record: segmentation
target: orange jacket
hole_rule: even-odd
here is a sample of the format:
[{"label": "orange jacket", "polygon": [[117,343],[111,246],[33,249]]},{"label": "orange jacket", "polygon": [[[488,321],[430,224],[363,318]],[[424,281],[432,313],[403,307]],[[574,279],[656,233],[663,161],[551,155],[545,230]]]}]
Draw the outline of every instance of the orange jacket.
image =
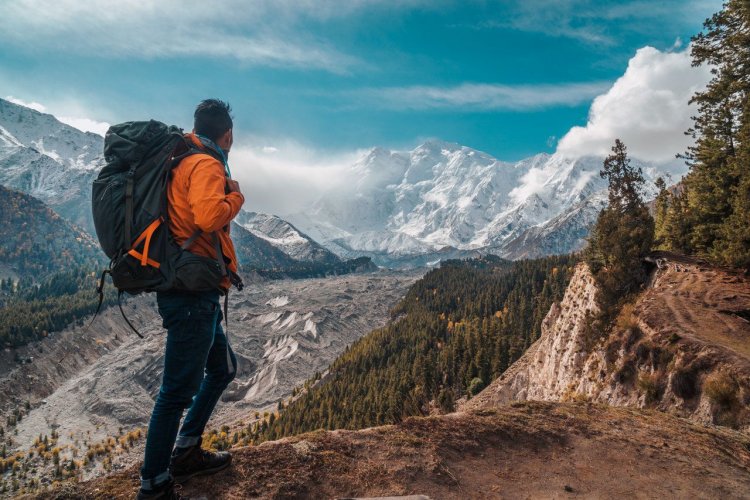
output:
[{"label": "orange jacket", "polygon": [[[229,259],[226,267],[237,273],[237,262],[235,250],[230,235],[230,222],[238,213],[244,202],[244,196],[238,192],[226,193],[226,177],[224,167],[220,161],[207,154],[194,154],[183,159],[173,170],[167,194],[169,205],[170,228],[177,244],[181,244],[186,240],[198,229],[204,231],[188,250],[199,255],[216,258],[216,254],[211,233],[217,230],[224,256]],[[193,133],[186,136],[197,145],[203,147],[200,141]],[[226,290],[230,289],[230,281],[227,277],[221,285]]]}]

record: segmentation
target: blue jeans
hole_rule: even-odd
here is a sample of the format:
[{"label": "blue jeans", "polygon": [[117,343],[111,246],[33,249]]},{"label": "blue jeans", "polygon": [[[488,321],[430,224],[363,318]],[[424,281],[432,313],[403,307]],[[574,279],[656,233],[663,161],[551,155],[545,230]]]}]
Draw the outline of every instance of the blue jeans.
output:
[{"label": "blue jeans", "polygon": [[[143,489],[152,489],[170,479],[168,468],[174,445],[185,447],[197,444],[212,413],[222,393],[235,376],[237,361],[220,324],[223,318],[219,292],[173,292],[157,292],[158,307],[167,336],[162,383],[149,423],[144,462],[141,472],[142,485]],[[180,429],[180,421],[185,408],[190,408]]]}]

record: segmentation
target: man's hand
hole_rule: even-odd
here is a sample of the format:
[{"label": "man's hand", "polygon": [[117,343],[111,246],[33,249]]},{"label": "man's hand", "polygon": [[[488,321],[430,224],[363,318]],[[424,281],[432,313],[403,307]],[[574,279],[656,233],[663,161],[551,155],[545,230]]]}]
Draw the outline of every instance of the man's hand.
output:
[{"label": "man's hand", "polygon": [[230,179],[228,179],[227,182],[228,189],[230,193],[232,192],[236,192],[241,194],[241,192],[239,184],[236,180]]}]

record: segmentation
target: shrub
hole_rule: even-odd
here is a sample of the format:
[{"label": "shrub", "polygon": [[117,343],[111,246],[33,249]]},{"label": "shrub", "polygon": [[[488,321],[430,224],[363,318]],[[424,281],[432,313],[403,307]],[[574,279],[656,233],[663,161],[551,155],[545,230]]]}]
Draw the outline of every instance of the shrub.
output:
[{"label": "shrub", "polygon": [[618,358],[620,347],[621,349],[621,342],[617,340],[613,340],[606,345],[605,350],[605,358],[608,365],[615,363]]},{"label": "shrub", "polygon": [[630,302],[623,305],[619,314],[616,320],[616,324],[619,330],[627,332],[638,328],[638,324],[635,317],[634,312],[635,307],[634,303]]},{"label": "shrub", "polygon": [[676,369],[671,379],[671,387],[673,392],[679,397],[685,400],[691,399],[697,395],[699,391],[698,382],[698,366],[693,362],[692,364],[684,365]]},{"label": "shrub", "polygon": [[480,392],[485,386],[484,382],[480,377],[476,377],[471,380],[468,389],[468,393],[472,396],[474,396]]},{"label": "shrub", "polygon": [[646,404],[652,404],[656,402],[660,399],[663,392],[663,386],[660,375],[656,372],[653,373],[641,375],[638,380],[638,387],[645,395],[645,400]]},{"label": "shrub", "polygon": [[712,403],[718,407],[725,410],[735,407],[739,402],[738,396],[739,386],[736,380],[729,374],[725,372],[717,372],[708,376],[704,385],[704,392]]},{"label": "shrub", "polygon": [[623,384],[630,384],[634,379],[636,373],[635,362],[634,358],[626,358],[623,362],[622,366],[619,369],[615,374],[615,379],[618,383]]},{"label": "shrub", "polygon": [[452,389],[444,387],[440,392],[438,398],[438,405],[444,413],[449,413],[455,411],[455,395]]}]

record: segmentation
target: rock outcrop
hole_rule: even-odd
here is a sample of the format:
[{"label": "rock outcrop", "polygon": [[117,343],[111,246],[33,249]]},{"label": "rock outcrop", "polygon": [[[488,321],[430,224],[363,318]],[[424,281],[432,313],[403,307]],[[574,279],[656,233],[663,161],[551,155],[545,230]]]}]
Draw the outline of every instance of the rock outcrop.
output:
[{"label": "rock outcrop", "polygon": [[578,266],[561,303],[553,305],[542,325],[542,335],[520,359],[482,393],[465,404],[466,409],[491,407],[513,401],[531,400],[554,401],[587,400],[618,406],[653,408],[674,413],[697,421],[746,428],[750,423],[750,325],[750,281],[735,271],[710,267],[698,261],[665,255],[660,259],[646,289],[633,304],[626,305],[608,333],[592,331],[586,317],[597,313],[595,280],[584,263]]}]

